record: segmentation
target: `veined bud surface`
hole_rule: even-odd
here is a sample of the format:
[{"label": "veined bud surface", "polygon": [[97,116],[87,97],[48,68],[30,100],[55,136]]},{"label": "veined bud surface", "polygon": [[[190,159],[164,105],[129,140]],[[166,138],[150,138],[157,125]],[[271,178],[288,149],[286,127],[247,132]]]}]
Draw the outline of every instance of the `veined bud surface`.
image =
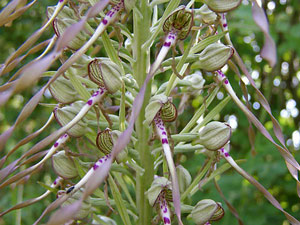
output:
[{"label": "veined bud surface", "polygon": [[193,68],[199,68],[203,69],[207,71],[215,71],[221,69],[227,62],[232,56],[234,53],[234,49],[230,46],[225,46],[224,44],[220,43],[215,43],[208,45],[199,55],[199,60],[192,65]]},{"label": "veined bud surface", "polygon": [[200,144],[204,146],[206,149],[210,150],[215,151],[219,149],[225,145],[229,140],[231,136],[231,128],[228,124],[216,121],[215,121],[208,123],[201,131],[199,136],[200,136],[199,140]]},{"label": "veined bud surface", "polygon": [[62,76],[59,76],[54,82],[50,84],[49,89],[50,92],[53,98],[55,98],[58,102],[66,104],[76,101],[78,98],[79,97],[71,82],[67,79]]},{"label": "veined bud surface", "polygon": [[[103,131],[99,132],[97,136],[96,141],[97,146],[101,152],[102,152],[106,155],[111,153],[114,143],[116,143],[117,140],[121,132],[117,130],[112,130],[108,128]],[[128,151],[126,148],[118,154],[116,158],[117,161],[119,162],[126,161],[128,153]]]},{"label": "veined bud surface", "polygon": [[182,91],[185,92],[196,92],[198,93],[202,91],[203,86],[205,82],[205,80],[202,75],[199,71],[187,76],[183,79],[183,81],[187,81],[189,84],[189,85],[182,87]]},{"label": "veined bud surface", "polygon": [[211,10],[210,10],[206,4],[204,4],[201,8],[196,11],[197,14],[201,16],[201,19],[203,23],[208,24],[213,24],[217,19],[217,14]]},{"label": "veined bud surface", "polygon": [[194,222],[198,225],[204,225],[206,222],[211,221],[215,221],[221,219],[224,215],[224,211],[220,203],[218,203],[210,199],[204,199],[200,201],[199,201],[195,207],[193,209],[191,213],[191,216]]},{"label": "veined bud surface", "polygon": [[122,84],[121,76],[122,76],[119,66],[107,58],[97,58],[95,59],[89,63],[88,68],[88,74],[90,79],[101,87],[105,87],[108,91],[109,92],[113,94],[114,93],[120,89]]},{"label": "veined bud surface", "polygon": [[[81,220],[87,217],[92,211],[92,206],[90,202],[90,197],[87,198],[87,199],[82,202],[80,210],[74,215],[74,219]],[[80,199],[82,199],[81,198],[83,194],[83,190],[81,189],[76,192],[61,205],[64,207],[70,205],[74,203]]]},{"label": "veined bud surface", "polygon": [[156,115],[160,112],[161,117],[164,122],[170,122],[174,121],[177,117],[177,110],[175,106],[171,101],[171,98],[170,98],[163,94],[158,94],[160,95],[155,95],[151,98],[149,103],[146,108],[145,117],[146,118],[144,122],[145,124],[150,125],[154,119]]},{"label": "veined bud surface", "polygon": [[186,10],[184,6],[179,6],[178,8],[171,13],[165,21],[163,25],[163,29],[165,33],[168,33],[172,31],[176,33],[177,33],[177,38],[181,40],[185,39],[189,33],[193,24],[193,16],[192,12]]},{"label": "veined bud surface", "polygon": [[[79,113],[80,109],[79,110],[71,105],[72,106],[66,106],[62,108],[58,108],[54,109],[54,115],[57,121],[61,126],[65,126],[67,124]],[[87,131],[87,123],[82,119],[78,122],[67,131],[67,132],[70,136],[77,137],[83,136]]]},{"label": "veined bud surface", "polygon": [[183,166],[180,165],[176,167],[176,172],[178,177],[179,189],[182,194],[188,187],[191,183],[192,179],[190,174],[188,170],[183,167]]},{"label": "veined bud surface", "polygon": [[241,3],[241,0],[204,0],[204,3],[207,4],[210,9],[216,12],[220,13],[227,12],[233,10],[238,7]]},{"label": "veined bud surface", "polygon": [[52,165],[54,170],[57,175],[66,179],[70,179],[76,177],[78,174],[76,167],[72,158],[67,156],[66,155],[64,150],[62,150],[52,156]]},{"label": "veined bud surface", "polygon": [[151,185],[151,186],[146,193],[147,194],[150,205],[153,206],[155,205],[157,200],[159,196],[162,192],[165,192],[165,197],[168,201],[172,201],[172,185],[170,181],[167,178],[163,177],[158,177],[154,179]]}]

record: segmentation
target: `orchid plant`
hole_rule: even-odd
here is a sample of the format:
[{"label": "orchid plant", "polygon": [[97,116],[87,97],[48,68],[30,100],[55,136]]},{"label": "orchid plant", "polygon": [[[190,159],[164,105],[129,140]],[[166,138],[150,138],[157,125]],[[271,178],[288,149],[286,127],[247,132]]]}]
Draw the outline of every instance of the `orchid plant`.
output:
[{"label": "orchid plant", "polygon": [[[300,224],[298,220],[284,210],[275,198],[257,181],[242,168],[229,154],[231,127],[222,121],[211,121],[232,100],[242,110],[249,120],[280,152],[299,189],[298,173],[300,166],[286,147],[281,129],[271,110],[269,103],[256,86],[230,38],[230,29],[225,16],[241,4],[241,0],[192,0],[182,6],[180,0],[143,0],[139,1],[131,0],[59,0],[57,5],[47,7],[47,22],[23,44],[0,66],[0,77],[13,72],[9,80],[0,87],[0,103],[3,107],[10,97],[29,88],[42,78],[48,78],[47,82],[26,104],[13,125],[0,136],[0,148],[2,155],[0,162],[0,188],[3,189],[9,185],[25,185],[31,175],[50,161],[55,175],[52,184],[39,183],[47,190],[44,194],[9,207],[0,214],[0,218],[13,210],[25,208],[53,194],[57,199],[47,206],[35,223],[46,222],[50,224],[116,224],[115,220],[127,224],[183,224],[186,220],[197,224],[210,224],[223,218],[224,210],[221,204],[212,199],[199,199],[197,204],[192,205],[189,199],[207,183],[232,167],[259,190],[267,200],[282,212],[291,224]],[[261,104],[272,119],[276,141],[252,112],[248,102],[244,103],[234,90],[222,69],[226,65],[239,75],[242,70],[260,98]],[[52,110],[48,120],[41,128],[20,141],[10,150],[5,144],[13,135],[16,128],[30,116],[39,103]],[[252,0],[253,18],[266,35],[266,42],[260,55],[273,67],[276,62],[276,52],[274,44],[269,34],[266,16],[256,0]],[[37,1],[24,5],[22,0],[13,0],[0,12],[0,26],[11,23]],[[199,166],[199,173],[194,178],[180,163],[180,158],[190,152],[203,154],[204,164]],[[182,124],[178,119],[178,115],[184,114],[188,99],[208,93],[188,123]],[[12,162],[8,159],[29,142],[35,143],[30,149],[26,149],[18,159]],[[37,44],[40,37],[46,30],[51,30],[54,36],[43,45]],[[24,66],[23,61],[31,54],[43,49],[42,54]],[[41,139],[53,122],[59,124],[60,128]],[[216,96],[222,86],[229,96],[220,102]],[[43,103],[42,97],[45,93],[55,100],[56,104]],[[168,76],[171,70],[171,75],[164,84],[159,83],[155,77]],[[214,82],[205,85],[207,75],[213,75]],[[229,208],[242,225],[237,212],[231,204]],[[212,102],[216,103],[214,108],[207,110]],[[179,105],[174,102],[180,98]]]}]

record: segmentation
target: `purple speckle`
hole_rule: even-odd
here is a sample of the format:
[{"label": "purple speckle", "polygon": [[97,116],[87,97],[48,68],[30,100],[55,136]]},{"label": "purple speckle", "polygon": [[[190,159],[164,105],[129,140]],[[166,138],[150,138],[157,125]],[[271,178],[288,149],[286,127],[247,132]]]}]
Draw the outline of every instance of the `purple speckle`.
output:
[{"label": "purple speckle", "polygon": [[220,152],[224,152],[224,148],[219,149],[222,151]]},{"label": "purple speckle", "polygon": [[163,131],[165,129],[163,127],[159,127],[161,128],[159,129]]},{"label": "purple speckle", "polygon": [[65,0],[59,0],[60,3],[64,1]]},{"label": "purple speckle", "polygon": [[224,83],[227,84],[229,83],[227,79],[226,79]]},{"label": "purple speckle", "polygon": [[97,164],[94,164],[93,167],[94,171],[95,170],[99,167]]},{"label": "purple speckle", "polygon": [[87,103],[88,105],[92,105],[93,104],[93,100],[89,100]]},{"label": "purple speckle", "polygon": [[55,148],[60,144],[58,142],[55,142],[54,146]]},{"label": "purple speckle", "polygon": [[171,45],[171,42],[165,42],[163,46],[168,47],[172,46]]},{"label": "purple speckle", "polygon": [[56,179],[53,184],[56,185],[57,183]]},{"label": "purple speckle", "polygon": [[164,131],[163,130],[162,135],[166,135],[166,132]]},{"label": "purple speckle", "polygon": [[106,19],[103,19],[102,22],[105,26],[108,22]]},{"label": "purple speckle", "polygon": [[164,138],[161,140],[162,144],[168,144],[168,140],[165,138]]},{"label": "purple speckle", "polygon": [[164,220],[164,224],[170,224],[170,219],[166,217],[164,217],[163,220]]},{"label": "purple speckle", "polygon": [[66,134],[64,135],[65,139],[68,135]]},{"label": "purple speckle", "polygon": [[168,209],[167,211],[167,207],[165,207],[163,211],[163,213],[167,213]]},{"label": "purple speckle", "polygon": [[226,22],[225,24],[224,22],[223,27],[226,28],[227,26]]},{"label": "purple speckle", "polygon": [[229,155],[230,154],[226,152],[224,155],[226,156],[224,157],[228,157]]},{"label": "purple speckle", "polygon": [[99,91],[96,91],[92,96],[94,97],[98,95],[99,93]]},{"label": "purple speckle", "polygon": [[104,90],[102,88],[100,94],[103,94],[104,92]]},{"label": "purple speckle", "polygon": [[102,163],[103,163],[102,159],[100,159],[99,162]]}]

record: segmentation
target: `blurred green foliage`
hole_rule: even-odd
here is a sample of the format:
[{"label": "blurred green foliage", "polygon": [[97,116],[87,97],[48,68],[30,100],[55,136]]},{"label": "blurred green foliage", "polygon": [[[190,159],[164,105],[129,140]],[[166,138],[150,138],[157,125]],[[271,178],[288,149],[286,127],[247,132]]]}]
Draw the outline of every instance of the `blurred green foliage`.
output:
[{"label": "blurred green foliage", "polygon": [[[228,22],[231,36],[237,50],[252,73],[257,71],[259,75],[255,81],[269,101],[275,117],[279,118],[289,148],[299,162],[300,156],[291,139],[294,131],[299,129],[300,115],[292,116],[287,107],[287,101],[293,100],[300,105],[300,92],[299,83],[300,75],[299,65],[300,45],[298,44],[300,36],[300,2],[291,0],[269,1],[264,1],[263,4],[266,9],[270,23],[271,34],[276,42],[278,53],[278,63],[274,69],[269,68],[265,61],[261,60],[259,56],[259,49],[263,44],[263,35],[253,21],[251,11],[251,4],[248,0],[244,0],[242,5],[235,11],[228,14]],[[274,146],[258,133],[255,142],[256,155],[251,154],[248,136],[248,121],[242,112],[230,102],[219,116],[220,121],[227,120],[230,115],[235,115],[238,120],[238,126],[231,139],[231,153],[234,159],[247,159],[241,166],[267,188],[281,204],[285,210],[300,220],[300,203],[296,193],[296,183],[288,172],[284,161]],[[229,202],[234,205],[245,225],[261,225],[270,224],[275,225],[288,224],[283,214],[272,206],[257,189],[232,170],[230,170],[217,179],[224,194]],[[0,59],[1,63],[36,30],[40,27],[45,19],[46,5],[54,5],[57,1],[43,0],[34,5],[31,9],[9,26],[0,28],[0,42],[1,50]],[[40,172],[33,175],[21,191],[22,186],[10,187],[0,191],[0,212],[17,203],[18,192],[23,191],[24,200],[38,196],[45,191],[37,182],[39,180],[46,183],[52,181],[55,176],[48,161]],[[0,133],[6,130],[14,121],[23,106],[37,89],[34,88],[10,99],[6,107],[0,110]],[[23,126],[18,128],[8,143],[6,150],[10,149],[20,140],[35,130],[46,121],[52,109],[39,106]],[[215,224],[233,225],[238,223],[216,190],[213,183],[209,183],[190,200],[195,204],[202,198],[211,198],[222,203],[226,212],[224,218]],[[40,215],[45,208],[56,197],[52,196],[23,210],[22,211],[22,224],[32,224]],[[201,154],[191,158],[187,153],[187,158],[183,165],[195,176],[199,167],[204,162]],[[238,77],[228,70],[227,75],[238,95],[242,96]],[[269,123],[270,119],[261,107],[257,110],[253,110],[257,117],[271,130]],[[0,224],[15,224],[16,216],[16,210],[0,219]],[[194,110],[193,108],[187,108],[187,113],[180,117],[183,123],[187,122]],[[23,152],[35,143],[31,142],[20,149],[14,157],[17,158]],[[252,104],[257,101],[254,91],[248,86]],[[43,133],[43,137],[55,130],[59,126],[53,125],[50,129]],[[50,30],[41,37],[41,41],[51,37],[52,30]],[[1,85],[15,71],[0,78]],[[286,110],[290,114],[283,116],[282,110]],[[193,224],[190,219],[184,224]],[[1,7],[5,6],[5,1],[1,1]],[[36,55],[27,58],[28,62]],[[52,100],[44,98],[45,103]],[[198,99],[200,103],[204,100]],[[10,162],[15,159],[11,158]],[[45,81],[41,81],[40,85]]]}]

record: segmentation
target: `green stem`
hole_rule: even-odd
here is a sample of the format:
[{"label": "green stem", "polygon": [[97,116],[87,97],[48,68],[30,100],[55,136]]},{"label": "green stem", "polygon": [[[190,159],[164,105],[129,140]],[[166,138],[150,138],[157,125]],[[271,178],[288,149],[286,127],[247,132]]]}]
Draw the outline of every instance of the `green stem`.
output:
[{"label": "green stem", "polygon": [[[136,147],[140,155],[141,165],[145,172],[143,174],[137,173],[136,176],[136,203],[139,217],[138,224],[142,225],[147,224],[151,224],[152,214],[152,209],[145,195],[145,193],[149,188],[152,182],[154,176],[153,159],[151,155],[148,143],[149,135],[150,135],[149,128],[143,125],[143,121],[145,120],[145,108],[151,96],[151,80],[147,86],[144,99],[144,102],[135,125],[138,138],[138,141]],[[133,57],[135,61],[133,68],[133,74],[140,88],[142,86],[147,75],[150,62],[149,48],[142,48],[142,45],[150,38],[151,8],[147,0],[137,1],[136,7],[133,10],[134,29],[133,50]]]}]

